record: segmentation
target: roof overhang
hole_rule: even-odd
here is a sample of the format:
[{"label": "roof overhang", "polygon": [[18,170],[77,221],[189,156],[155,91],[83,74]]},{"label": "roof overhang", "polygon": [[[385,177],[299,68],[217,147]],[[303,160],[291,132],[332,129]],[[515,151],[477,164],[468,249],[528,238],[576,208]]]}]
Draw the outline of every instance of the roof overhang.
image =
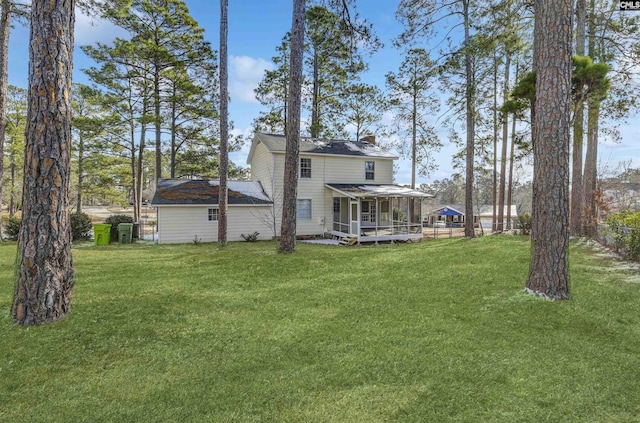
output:
[{"label": "roof overhang", "polygon": [[391,184],[325,184],[325,187],[334,191],[341,195],[354,199],[368,197],[373,197],[377,198],[381,197],[390,198],[417,198],[419,199],[432,198],[432,195],[409,188]]}]

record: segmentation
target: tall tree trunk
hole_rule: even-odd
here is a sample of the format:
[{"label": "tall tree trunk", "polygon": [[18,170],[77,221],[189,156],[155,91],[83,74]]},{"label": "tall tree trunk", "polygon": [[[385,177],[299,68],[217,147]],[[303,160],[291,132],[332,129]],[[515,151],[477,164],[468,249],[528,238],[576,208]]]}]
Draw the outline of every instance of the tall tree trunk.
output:
[{"label": "tall tree trunk", "polygon": [[220,167],[219,171],[220,177],[219,196],[218,242],[220,247],[225,247],[227,242],[227,211],[228,189],[228,80],[227,57],[228,21],[227,13],[228,7],[228,0],[220,0],[221,11],[220,40],[220,149]]},{"label": "tall tree trunk", "polygon": [[596,100],[589,102],[587,117],[588,130],[587,139],[587,150],[585,160],[583,187],[584,206],[583,213],[583,231],[584,235],[590,238],[595,238],[597,234],[597,209],[596,204],[597,182],[597,169],[598,139],[599,101]]},{"label": "tall tree trunk", "polygon": [[157,182],[162,176],[162,172],[161,127],[161,115],[160,92],[160,67],[157,61],[154,65],[154,84],[153,88],[154,108],[155,139],[155,178]]},{"label": "tall tree trunk", "polygon": [[[502,127],[503,131],[502,138],[501,164],[500,171],[500,180],[498,204],[498,212],[496,232],[503,232],[504,228],[505,188],[506,190],[506,167],[507,157],[508,135],[508,114],[505,113]],[[509,97],[509,86],[511,57],[511,52],[505,49],[506,53],[504,88],[503,92],[504,98],[504,102],[508,101]]]},{"label": "tall tree trunk", "polygon": [[415,91],[413,96],[412,111],[412,171],[411,188],[415,190],[416,184],[416,161],[417,139],[417,97]]},{"label": "tall tree trunk", "polygon": [[[511,219],[512,219],[511,210],[513,191],[513,173],[515,153],[516,133],[516,128],[517,124],[516,113],[513,114],[512,126],[511,141],[509,159],[508,189],[507,190],[507,205],[506,230],[511,230],[512,226]],[[516,71],[516,80],[518,79],[517,70]]]},{"label": "tall tree trunk", "polygon": [[289,79],[289,93],[286,146],[285,157],[284,180],[281,234],[279,246],[279,251],[283,253],[291,253],[295,250],[296,240],[296,230],[297,196],[300,126],[303,59],[305,22],[305,0],[293,0],[293,7],[291,39],[290,74]]},{"label": "tall tree trunk", "polygon": [[[509,230],[513,229],[512,224],[511,206],[513,202],[513,173],[515,157],[516,132],[517,122],[517,112],[514,112],[512,121],[511,142],[509,158],[509,173],[508,178],[507,201],[508,206],[507,213],[507,225],[506,229]],[[515,81],[518,81],[520,77],[519,56],[516,56],[515,75]]]},{"label": "tall tree trunk", "polygon": [[135,143],[135,132],[130,132],[130,143],[129,150],[130,154],[129,159],[130,170],[132,179],[132,187],[134,222],[138,222],[140,217],[139,211],[140,211],[139,207],[140,199],[141,192],[138,190],[136,166],[136,151],[137,149]]},{"label": "tall tree trunk", "polygon": [[82,187],[84,179],[83,171],[84,163],[84,140],[82,134],[78,138],[78,177],[77,181],[78,185],[77,188],[76,209],[77,213],[82,211]]},{"label": "tall tree trunk", "polygon": [[[137,201],[135,205],[139,219],[142,215],[142,203],[143,181],[143,163],[145,146],[146,128],[146,124],[142,122],[141,126],[139,142],[138,146],[138,150],[136,170],[136,176],[135,181],[136,191],[138,194]],[[143,116],[146,114],[146,105],[144,105],[143,108],[144,109]],[[146,104],[146,99],[142,102]]]},{"label": "tall tree trunk", "polygon": [[571,42],[572,30],[573,0],[535,0],[535,68],[537,73],[533,148],[534,154],[534,194],[532,224],[532,251],[529,275],[526,286],[528,291],[554,299],[569,299],[568,249],[569,197],[569,163],[572,47]]},{"label": "tall tree trunk", "polygon": [[[584,164],[583,187],[583,203],[582,208],[583,218],[582,223],[584,236],[593,238],[597,233],[597,225],[595,212],[596,208],[595,201],[595,192],[597,188],[597,147],[598,137],[597,137],[600,101],[588,101],[587,122],[587,151]],[[596,40],[595,7],[595,0],[590,0],[589,8],[590,16],[588,26],[589,39],[588,42],[588,55],[595,61]]]},{"label": "tall tree trunk", "polygon": [[13,158],[11,158],[10,169],[10,185],[11,189],[10,194],[9,210],[9,214],[12,218],[14,216],[16,211],[15,196],[16,196],[15,187],[16,178],[15,177],[16,167],[15,162]]},{"label": "tall tree trunk", "polygon": [[310,131],[311,137],[315,138],[319,137],[320,130],[319,113],[319,94],[320,90],[319,73],[319,60],[317,51],[314,51],[313,62],[313,80],[312,111]]},{"label": "tall tree trunk", "polygon": [[495,231],[497,227],[496,225],[497,221],[497,192],[498,188],[497,179],[497,149],[498,127],[498,108],[497,104],[498,88],[498,70],[497,47],[494,51],[493,88],[493,169],[492,192],[492,225],[491,232]]},{"label": "tall tree trunk", "polygon": [[145,85],[142,97],[142,103],[140,133],[139,137],[137,161],[135,182],[136,191],[138,194],[137,201],[135,205],[139,218],[142,216],[142,195],[144,184],[143,186],[144,152],[146,147],[145,143],[146,137],[147,123],[146,119],[149,106],[148,90]]},{"label": "tall tree trunk", "polygon": [[463,0],[464,16],[465,58],[466,90],[466,167],[465,194],[465,237],[470,238],[475,238],[473,203],[474,167],[475,133],[475,114],[474,110],[475,94],[475,88],[472,73],[472,65],[470,47],[470,29],[469,0]]},{"label": "tall tree trunk", "polygon": [[58,1],[34,0],[32,4],[29,63],[28,113],[26,136],[23,194],[23,218],[18,240],[17,279],[12,311],[14,322],[25,325],[41,324],[62,318],[69,312],[74,286],[74,269],[71,251],[71,231],[69,215],[70,177],[72,71],[73,55],[74,0]]},{"label": "tall tree trunk", "polygon": [[[579,236],[582,232],[583,181],[582,183],[583,159],[584,117],[584,106],[583,102],[580,98],[575,107],[575,115],[573,127],[572,177],[571,190],[570,233],[573,236]],[[586,1],[587,0],[577,0],[576,7],[576,55],[584,57],[585,51]]]},{"label": "tall tree trunk", "polygon": [[[5,135],[7,124],[8,71],[8,54],[11,25],[11,10],[13,6],[9,0],[1,0],[0,7],[2,8],[0,16],[0,109],[0,182],[2,181],[4,170],[4,153]],[[0,183],[0,215],[2,208],[2,183]],[[2,220],[0,217],[0,241],[3,237]]]},{"label": "tall tree trunk", "polygon": [[[171,129],[170,132],[171,141],[170,162],[170,178],[175,178],[176,172],[176,159],[177,155],[176,134],[176,112],[177,114],[176,102],[174,99],[171,104],[171,121],[170,125]],[[174,86],[174,90],[172,96],[175,99],[176,94],[175,89],[175,83]],[[222,57],[220,60],[222,61]]]}]

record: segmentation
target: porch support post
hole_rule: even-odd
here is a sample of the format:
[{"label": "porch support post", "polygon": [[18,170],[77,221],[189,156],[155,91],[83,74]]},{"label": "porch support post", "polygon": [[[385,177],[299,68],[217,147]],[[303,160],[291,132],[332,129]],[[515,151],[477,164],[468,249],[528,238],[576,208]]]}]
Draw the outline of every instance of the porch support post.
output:
[{"label": "porch support post", "polygon": [[398,210],[398,220],[400,216],[399,217],[400,212],[399,207],[396,207],[396,202],[397,198],[393,197],[392,198],[392,207],[393,205],[392,212],[392,235],[395,235],[395,220],[393,214],[393,210]]},{"label": "porch support post", "polygon": [[380,202],[378,197],[375,197],[376,203],[375,225],[375,236],[378,236],[379,216],[380,216]]},{"label": "porch support post", "polygon": [[415,200],[411,197],[407,197],[407,204],[409,211],[409,215],[407,229],[407,234],[411,234],[411,227],[412,227],[414,223],[413,219],[413,215],[415,204]]},{"label": "porch support post", "polygon": [[420,233],[422,233],[423,217],[423,198],[420,198],[420,228]]}]

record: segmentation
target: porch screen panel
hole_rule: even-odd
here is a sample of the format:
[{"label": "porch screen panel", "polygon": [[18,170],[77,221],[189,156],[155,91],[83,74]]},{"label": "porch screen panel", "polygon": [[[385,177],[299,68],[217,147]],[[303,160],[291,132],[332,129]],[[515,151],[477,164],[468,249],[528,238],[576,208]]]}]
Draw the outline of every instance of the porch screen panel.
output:
[{"label": "porch screen panel", "polygon": [[341,203],[341,198],[337,197],[333,197],[333,229],[337,231],[342,231],[341,223],[343,223],[341,219],[342,210]]},{"label": "porch screen panel", "polygon": [[376,220],[376,200],[363,200],[361,203],[361,222],[367,226],[371,226],[375,224]]},{"label": "porch screen panel", "polygon": [[380,214],[379,225],[382,226],[388,226],[391,224],[390,213],[390,207],[389,200],[385,198],[386,199],[381,199],[379,205],[380,203],[379,209],[380,207]]},{"label": "porch screen panel", "polygon": [[340,223],[345,224],[349,224],[349,199],[345,197],[346,198],[340,198],[341,213],[340,214]]}]

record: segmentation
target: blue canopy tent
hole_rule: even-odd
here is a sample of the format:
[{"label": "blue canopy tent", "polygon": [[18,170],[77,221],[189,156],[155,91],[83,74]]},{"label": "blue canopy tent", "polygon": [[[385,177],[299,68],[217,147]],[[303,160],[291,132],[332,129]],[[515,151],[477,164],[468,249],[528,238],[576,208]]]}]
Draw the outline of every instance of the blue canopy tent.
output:
[{"label": "blue canopy tent", "polygon": [[446,207],[441,210],[438,213],[439,216],[463,216],[463,213],[451,208]]},{"label": "blue canopy tent", "polygon": [[446,206],[442,206],[432,211],[431,215],[433,218],[432,224],[436,226],[457,227],[464,225],[464,206],[454,206],[448,205]]}]

